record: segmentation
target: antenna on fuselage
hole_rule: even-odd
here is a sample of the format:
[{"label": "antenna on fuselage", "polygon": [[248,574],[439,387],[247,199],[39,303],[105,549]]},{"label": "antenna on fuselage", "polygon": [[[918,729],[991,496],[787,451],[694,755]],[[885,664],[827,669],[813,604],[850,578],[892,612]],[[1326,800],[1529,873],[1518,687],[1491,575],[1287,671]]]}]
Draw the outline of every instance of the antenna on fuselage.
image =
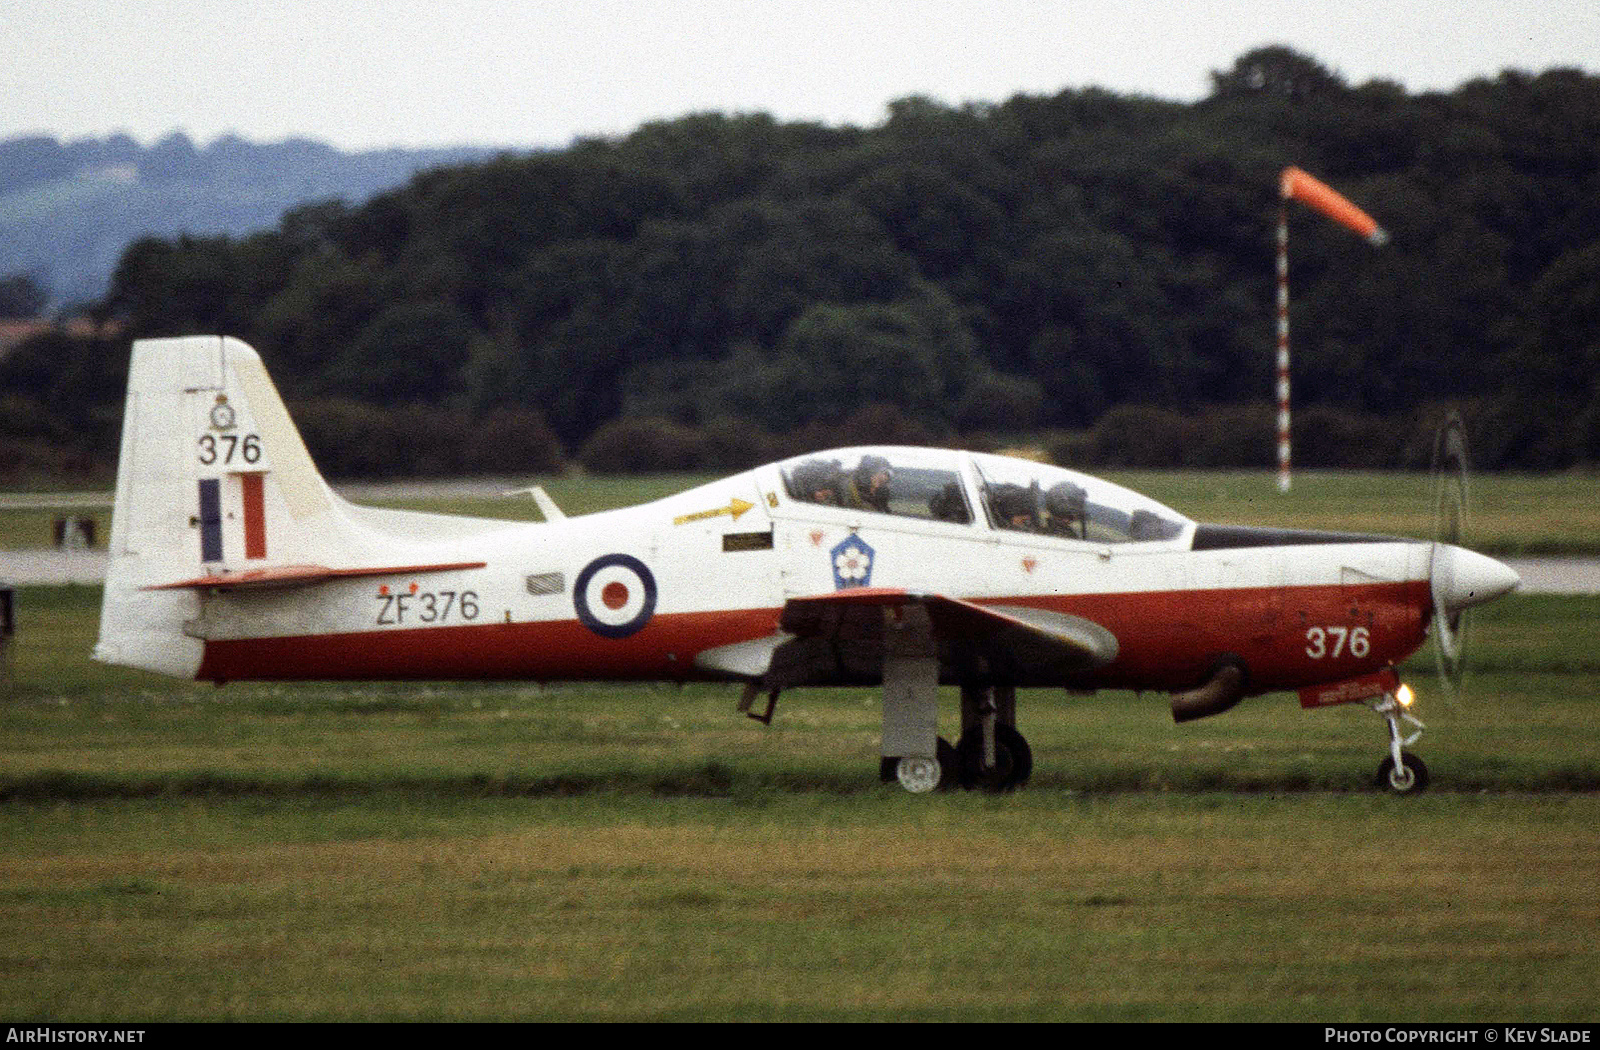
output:
[{"label": "antenna on fuselage", "polygon": [[502,493],[503,496],[528,495],[532,497],[540,511],[545,521],[549,522],[563,519],[567,516],[562,512],[542,486],[534,485],[526,488],[513,490]]}]

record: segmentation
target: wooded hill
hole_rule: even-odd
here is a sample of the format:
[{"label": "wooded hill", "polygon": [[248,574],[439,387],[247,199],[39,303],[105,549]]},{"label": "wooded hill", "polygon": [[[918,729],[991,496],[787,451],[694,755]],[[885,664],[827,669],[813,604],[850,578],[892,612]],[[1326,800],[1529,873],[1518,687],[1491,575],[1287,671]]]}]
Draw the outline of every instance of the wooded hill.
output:
[{"label": "wooded hill", "polygon": [[[1351,428],[1351,455],[1375,467],[1405,456],[1406,438],[1371,440],[1441,402],[1471,403],[1481,466],[1544,469],[1600,460],[1600,78],[1572,70],[1504,74],[1443,93],[1412,94],[1390,82],[1350,85],[1309,57],[1277,47],[1254,50],[1214,75],[1210,97],[1190,105],[1088,89],[953,107],[921,97],[895,101],[879,127],[782,123],[763,115],[694,115],[554,151],[426,172],[361,206],[317,205],[290,211],[275,230],[252,236],[139,241],[124,253],[102,311],[123,318],[131,335],[232,332],[258,347],[285,393],[320,413],[411,436],[373,456],[380,469],[429,452],[430,430],[474,432],[490,414],[532,435],[542,419],[570,454],[619,417],[752,439],[857,419],[866,406],[887,405],[934,434],[1087,428],[1104,420],[1211,420],[1225,432],[1267,424],[1273,392],[1273,243],[1279,171],[1302,166],[1366,208],[1393,236],[1379,249],[1300,207],[1289,216],[1295,403],[1328,426]],[[45,430],[66,389],[114,418],[125,346],[72,348],[58,340],[0,361],[0,387]],[[1271,462],[1267,437],[1248,461]]]},{"label": "wooded hill", "polygon": [[338,199],[361,202],[377,192],[399,186],[422,168],[487,160],[498,152],[481,148],[344,151],[304,139],[262,144],[227,135],[202,146],[175,132],[146,148],[126,135],[61,142],[49,136],[26,136],[0,141],[0,278],[26,274],[58,309],[101,299],[123,250],[139,236],[246,235],[276,225],[287,209],[309,200]]}]

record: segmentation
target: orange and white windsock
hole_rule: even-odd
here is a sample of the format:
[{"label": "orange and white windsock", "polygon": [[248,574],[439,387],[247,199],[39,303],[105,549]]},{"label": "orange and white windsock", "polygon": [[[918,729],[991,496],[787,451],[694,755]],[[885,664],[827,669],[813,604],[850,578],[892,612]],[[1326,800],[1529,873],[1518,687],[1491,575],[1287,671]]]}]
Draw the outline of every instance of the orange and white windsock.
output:
[{"label": "orange and white windsock", "polygon": [[1279,488],[1286,493],[1290,488],[1291,445],[1290,440],[1290,401],[1287,224],[1289,200],[1298,200],[1356,233],[1374,246],[1381,246],[1389,241],[1389,235],[1373,218],[1336,191],[1299,168],[1291,166],[1284,169],[1280,181],[1280,192],[1284,203],[1280,209],[1277,233],[1276,368],[1278,407],[1278,438]]},{"label": "orange and white windsock", "polygon": [[1374,246],[1381,246],[1389,241],[1389,235],[1373,218],[1336,191],[1302,170],[1292,166],[1283,170],[1280,182],[1281,196],[1286,200],[1296,200],[1316,210],[1365,239]]}]

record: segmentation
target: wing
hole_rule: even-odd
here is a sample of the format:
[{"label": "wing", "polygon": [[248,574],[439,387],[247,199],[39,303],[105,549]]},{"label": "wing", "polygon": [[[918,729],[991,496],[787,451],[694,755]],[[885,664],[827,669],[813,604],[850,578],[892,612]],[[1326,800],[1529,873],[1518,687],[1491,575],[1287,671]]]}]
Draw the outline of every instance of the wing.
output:
[{"label": "wing", "polygon": [[886,651],[886,624],[904,615],[910,605],[925,608],[944,680],[954,680],[992,674],[1021,683],[1049,683],[1067,679],[1110,662],[1118,653],[1118,641],[1108,630],[1087,619],[1033,607],[982,604],[946,596],[883,588],[859,588],[788,600],[779,619],[780,634],[702,653],[696,660],[700,666],[739,677],[764,676],[768,686],[876,682],[881,675]]}]

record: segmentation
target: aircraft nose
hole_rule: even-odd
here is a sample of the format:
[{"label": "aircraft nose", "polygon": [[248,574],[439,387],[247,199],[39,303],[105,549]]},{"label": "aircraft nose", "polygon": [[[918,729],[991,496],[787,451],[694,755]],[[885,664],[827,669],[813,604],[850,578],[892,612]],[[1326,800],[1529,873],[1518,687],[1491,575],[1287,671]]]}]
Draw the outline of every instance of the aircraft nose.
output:
[{"label": "aircraft nose", "polygon": [[1492,600],[1515,589],[1521,582],[1518,574],[1497,560],[1454,545],[1439,544],[1434,554],[1432,574],[1432,588],[1435,602],[1450,614]]}]

